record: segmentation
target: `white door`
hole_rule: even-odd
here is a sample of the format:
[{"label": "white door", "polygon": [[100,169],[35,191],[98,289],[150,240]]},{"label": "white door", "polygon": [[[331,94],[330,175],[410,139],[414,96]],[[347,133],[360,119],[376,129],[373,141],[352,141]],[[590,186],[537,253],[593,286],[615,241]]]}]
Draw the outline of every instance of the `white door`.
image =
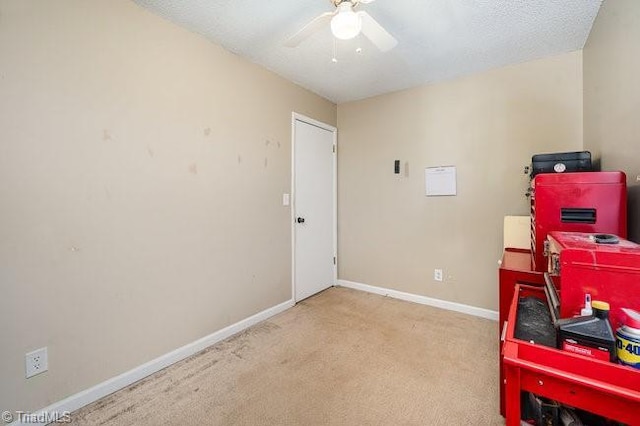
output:
[{"label": "white door", "polygon": [[293,213],[293,269],[295,302],[299,301],[334,285],[336,276],[336,170],[335,154],[336,132],[335,128],[294,113],[293,120],[293,192],[294,196]]}]

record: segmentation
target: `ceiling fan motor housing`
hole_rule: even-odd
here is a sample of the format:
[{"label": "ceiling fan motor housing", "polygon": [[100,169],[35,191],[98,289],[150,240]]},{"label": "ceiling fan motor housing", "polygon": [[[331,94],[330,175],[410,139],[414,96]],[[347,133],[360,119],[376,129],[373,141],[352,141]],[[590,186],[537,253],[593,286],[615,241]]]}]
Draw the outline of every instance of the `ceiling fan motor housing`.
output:
[{"label": "ceiling fan motor housing", "polygon": [[341,4],[344,3],[351,3],[352,7],[354,7],[360,2],[357,0],[331,0],[333,4],[337,7]]}]

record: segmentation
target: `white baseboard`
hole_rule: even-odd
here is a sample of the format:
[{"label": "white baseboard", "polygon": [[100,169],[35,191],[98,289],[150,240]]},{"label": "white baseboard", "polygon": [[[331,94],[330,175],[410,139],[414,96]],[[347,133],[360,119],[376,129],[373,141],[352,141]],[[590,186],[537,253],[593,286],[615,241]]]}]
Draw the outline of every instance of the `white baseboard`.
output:
[{"label": "white baseboard", "polygon": [[428,297],[375,286],[344,280],[338,280],[336,285],[376,294],[439,308],[463,313],[492,320],[497,321],[499,317],[498,312],[486,309],[458,303]]},{"label": "white baseboard", "polygon": [[[62,417],[64,412],[72,412],[108,395],[194,354],[212,345],[292,307],[296,303],[291,299],[287,301],[263,311],[177,349],[90,388],[82,391],[32,414],[27,422],[16,421],[10,424],[14,426],[21,425],[47,425],[49,421],[40,421],[46,419],[54,420],[56,415]],[[30,422],[31,418],[38,421]]]}]

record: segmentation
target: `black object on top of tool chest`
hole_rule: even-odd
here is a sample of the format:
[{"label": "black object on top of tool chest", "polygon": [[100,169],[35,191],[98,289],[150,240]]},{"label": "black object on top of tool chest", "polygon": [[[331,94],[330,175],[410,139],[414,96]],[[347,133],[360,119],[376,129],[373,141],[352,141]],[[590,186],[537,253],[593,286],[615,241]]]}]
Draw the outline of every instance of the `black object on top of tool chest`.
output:
[{"label": "black object on top of tool chest", "polygon": [[518,302],[517,313],[517,317],[514,336],[518,339],[528,341],[550,347],[556,347],[557,334],[550,313],[549,308],[546,303],[534,297],[521,297]]},{"label": "black object on top of tool chest", "polygon": [[594,171],[592,166],[591,155],[590,151],[583,151],[579,152],[569,152],[542,154],[537,154],[532,156],[532,164],[530,172],[531,179],[536,175],[542,173],[584,172]]}]

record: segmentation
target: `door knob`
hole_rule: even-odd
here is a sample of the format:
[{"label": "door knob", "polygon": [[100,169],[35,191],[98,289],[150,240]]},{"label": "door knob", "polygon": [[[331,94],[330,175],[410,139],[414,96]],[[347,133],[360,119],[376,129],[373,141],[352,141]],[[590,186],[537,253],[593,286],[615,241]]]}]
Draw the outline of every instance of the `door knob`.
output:
[{"label": "door knob", "polygon": [[298,217],[297,220],[298,223],[304,223],[305,221],[306,220],[302,217]]}]

